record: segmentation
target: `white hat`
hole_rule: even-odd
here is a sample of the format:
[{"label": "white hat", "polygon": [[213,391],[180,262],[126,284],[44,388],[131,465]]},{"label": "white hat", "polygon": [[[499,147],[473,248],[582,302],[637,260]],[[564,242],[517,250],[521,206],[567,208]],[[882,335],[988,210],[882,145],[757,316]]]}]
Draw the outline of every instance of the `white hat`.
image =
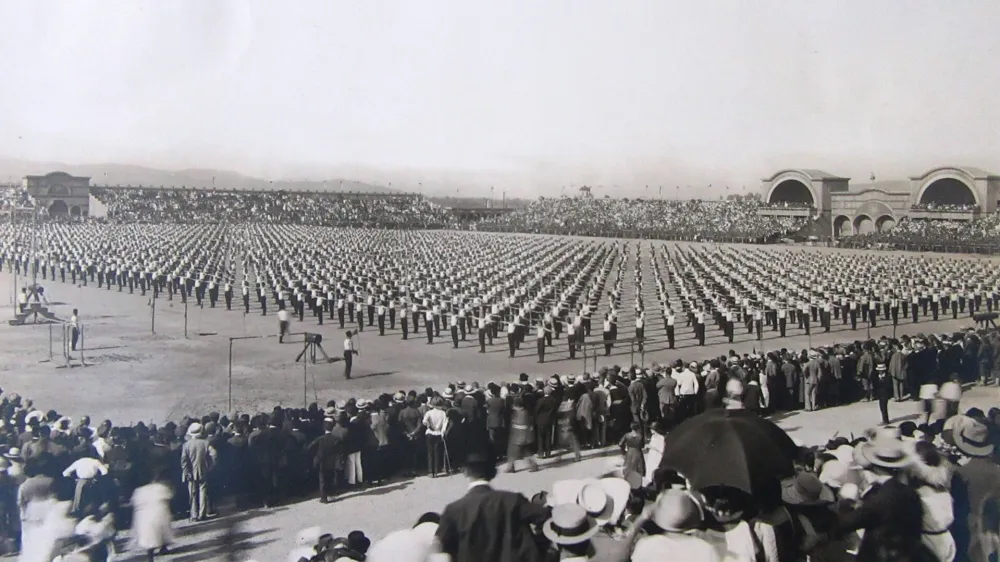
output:
[{"label": "white hat", "polygon": [[195,435],[200,434],[203,428],[202,423],[194,422],[188,426],[187,433],[189,435]]},{"label": "white hat", "polygon": [[415,528],[396,531],[373,544],[367,553],[366,558],[367,562],[424,562],[431,550],[431,543],[426,541],[422,533]]},{"label": "white hat", "polygon": [[631,491],[630,485],[623,478],[608,477],[600,479],[564,480],[555,482],[549,497],[549,504],[553,506],[569,503],[576,503],[582,506],[597,522],[601,526],[608,524],[617,524],[623,513]]},{"label": "white hat", "polygon": [[629,559],[634,562],[660,562],[668,557],[675,560],[697,560],[701,562],[721,562],[724,558],[724,554],[712,543],[699,536],[676,533],[648,535],[639,539]]},{"label": "white hat", "polygon": [[552,511],[551,517],[545,522],[542,529],[545,537],[549,539],[552,543],[566,545],[573,545],[585,542],[595,535],[601,529],[594,518],[590,516],[583,507],[575,503],[556,505]]}]

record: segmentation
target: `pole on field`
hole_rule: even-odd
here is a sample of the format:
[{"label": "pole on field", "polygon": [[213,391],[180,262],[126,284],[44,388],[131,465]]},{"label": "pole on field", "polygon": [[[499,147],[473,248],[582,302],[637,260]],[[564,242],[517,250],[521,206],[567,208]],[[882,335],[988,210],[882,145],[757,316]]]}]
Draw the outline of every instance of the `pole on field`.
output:
[{"label": "pole on field", "polygon": [[[308,407],[308,396],[307,398],[308,379],[307,366],[309,362],[308,358],[304,357],[302,362],[303,366],[303,407],[306,408]],[[308,338],[307,338],[305,344],[307,350],[309,347]]]},{"label": "pole on field", "polygon": [[229,353],[228,376],[228,411],[233,412],[233,401],[232,394],[233,378],[232,371],[233,349],[234,337],[229,337]]},{"label": "pole on field", "polygon": [[49,330],[49,361],[51,362],[53,355],[53,324],[50,323],[48,326]]},{"label": "pole on field", "polygon": [[188,336],[188,300],[186,297],[184,300],[184,336],[187,340]]},{"label": "pole on field", "polygon": [[152,316],[151,317],[151,333],[155,335],[155,314],[156,306],[155,308],[156,298],[156,293],[155,290],[151,301]]}]

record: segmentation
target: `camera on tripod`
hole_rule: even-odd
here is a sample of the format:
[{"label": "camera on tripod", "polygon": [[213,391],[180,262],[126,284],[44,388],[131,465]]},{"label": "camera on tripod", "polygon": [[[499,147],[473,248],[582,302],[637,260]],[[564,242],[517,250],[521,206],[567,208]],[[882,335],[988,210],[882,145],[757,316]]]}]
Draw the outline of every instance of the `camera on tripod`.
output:
[{"label": "camera on tripod", "polygon": [[321,345],[322,339],[322,334],[305,332],[304,347],[297,357],[295,361],[299,362],[305,357],[314,364],[316,363],[316,354],[318,353],[325,359],[328,364],[340,360],[339,358],[334,359],[329,357]]}]

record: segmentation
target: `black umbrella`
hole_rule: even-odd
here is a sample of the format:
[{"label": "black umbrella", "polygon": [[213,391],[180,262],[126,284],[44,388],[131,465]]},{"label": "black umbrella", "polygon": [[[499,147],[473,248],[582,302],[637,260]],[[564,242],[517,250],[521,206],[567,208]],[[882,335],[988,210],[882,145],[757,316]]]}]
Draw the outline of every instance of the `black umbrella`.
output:
[{"label": "black umbrella", "polygon": [[673,469],[686,478],[694,489],[702,489],[711,486],[726,486],[742,490],[752,495],[766,488],[777,480],[795,475],[793,461],[797,453],[797,447],[788,435],[774,423],[744,410],[715,409],[686,420],[666,436],[660,469]]}]

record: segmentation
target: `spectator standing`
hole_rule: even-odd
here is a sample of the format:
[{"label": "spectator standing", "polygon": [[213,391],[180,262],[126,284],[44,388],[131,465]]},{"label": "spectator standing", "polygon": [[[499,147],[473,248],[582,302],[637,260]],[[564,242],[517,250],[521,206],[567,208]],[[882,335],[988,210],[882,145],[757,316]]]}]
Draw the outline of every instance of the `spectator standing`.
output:
[{"label": "spectator standing", "polygon": [[190,519],[194,522],[206,520],[209,516],[209,508],[210,502],[208,484],[208,478],[217,461],[217,455],[215,449],[210,445],[203,432],[203,426],[199,423],[194,423],[187,429],[187,442],[182,446],[181,459],[182,481],[187,484],[190,504]]}]

